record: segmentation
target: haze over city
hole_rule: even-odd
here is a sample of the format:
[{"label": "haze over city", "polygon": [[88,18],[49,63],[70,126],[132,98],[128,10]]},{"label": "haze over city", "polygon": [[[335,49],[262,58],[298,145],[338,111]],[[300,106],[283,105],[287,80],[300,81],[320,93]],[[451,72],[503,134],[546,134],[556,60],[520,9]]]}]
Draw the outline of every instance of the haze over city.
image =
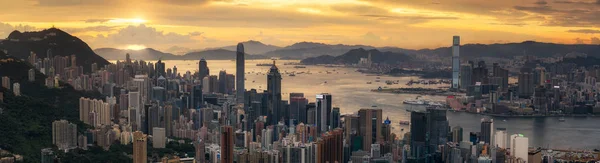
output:
[{"label": "haze over city", "polygon": [[462,43],[495,43],[522,42],[528,40],[543,42],[570,44],[600,44],[600,0],[532,0],[510,1],[450,0],[403,1],[393,0],[295,0],[290,1],[268,0],[181,0],[177,1],[159,0],[107,0],[103,1],[87,0],[26,0],[22,1],[0,1],[0,37],[6,37],[13,30],[30,31],[54,27],[60,28],[84,40],[94,49],[108,47],[126,49],[141,49],[147,47],[165,51],[181,49],[188,50],[219,47],[233,45],[238,42],[253,40],[282,47],[303,41],[333,44],[359,44],[379,47],[392,46],[411,49],[448,47],[451,36],[460,35],[466,40]]}]

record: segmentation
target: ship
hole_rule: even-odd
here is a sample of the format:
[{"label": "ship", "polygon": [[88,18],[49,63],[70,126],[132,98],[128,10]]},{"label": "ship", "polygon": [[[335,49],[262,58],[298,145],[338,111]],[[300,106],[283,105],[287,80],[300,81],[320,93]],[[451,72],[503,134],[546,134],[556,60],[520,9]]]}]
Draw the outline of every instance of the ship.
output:
[{"label": "ship", "polygon": [[403,104],[407,104],[418,105],[425,105],[425,101],[418,99],[405,99],[403,102]]},{"label": "ship", "polygon": [[410,125],[410,122],[408,121],[400,121],[399,124],[402,125]]},{"label": "ship", "polygon": [[294,66],[294,68],[307,68],[304,66]]},{"label": "ship", "polygon": [[256,66],[273,66],[273,64],[269,63],[258,63],[260,64],[256,64]]}]

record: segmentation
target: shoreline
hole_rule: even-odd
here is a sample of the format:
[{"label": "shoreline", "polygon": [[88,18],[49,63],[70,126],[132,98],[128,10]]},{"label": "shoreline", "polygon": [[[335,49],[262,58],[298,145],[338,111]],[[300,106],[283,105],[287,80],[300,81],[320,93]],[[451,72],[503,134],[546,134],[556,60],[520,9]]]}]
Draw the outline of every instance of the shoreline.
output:
[{"label": "shoreline", "polygon": [[471,114],[475,114],[479,115],[495,117],[510,118],[537,118],[556,117],[598,117],[597,115],[589,114],[574,114],[554,115],[508,115],[504,114],[484,113],[477,113],[461,110],[454,110],[450,109],[447,111],[454,112],[461,112]]},{"label": "shoreline", "polygon": [[[436,89],[430,88],[432,89],[427,88],[423,88],[420,90],[406,90],[409,89],[414,89],[412,88],[385,88],[381,90],[376,89],[372,89],[371,92],[383,93],[402,94],[413,94],[420,95],[439,96],[445,96],[454,95],[458,94],[456,92],[452,92],[446,91],[442,89]],[[420,89],[418,88],[413,88],[416,89]]]}]

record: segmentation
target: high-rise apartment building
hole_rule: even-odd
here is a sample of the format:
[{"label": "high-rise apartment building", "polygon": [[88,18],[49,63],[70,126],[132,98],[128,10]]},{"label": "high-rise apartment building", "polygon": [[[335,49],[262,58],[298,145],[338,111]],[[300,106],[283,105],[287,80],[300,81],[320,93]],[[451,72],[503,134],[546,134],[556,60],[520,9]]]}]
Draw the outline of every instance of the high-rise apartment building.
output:
[{"label": "high-rise apartment building", "polygon": [[78,146],[77,145],[77,125],[71,123],[66,120],[57,120],[52,123],[52,143],[57,146],[60,150],[73,148]]},{"label": "high-rise apartment building", "polygon": [[221,163],[233,163],[234,156],[233,155],[233,149],[235,145],[234,142],[234,132],[232,126],[223,126],[221,130],[221,142],[220,140],[221,146],[220,144],[221,150]]},{"label": "high-rise apartment building", "polygon": [[7,76],[3,76],[2,79],[2,87],[4,87],[6,89],[11,89],[11,87],[10,78]]}]

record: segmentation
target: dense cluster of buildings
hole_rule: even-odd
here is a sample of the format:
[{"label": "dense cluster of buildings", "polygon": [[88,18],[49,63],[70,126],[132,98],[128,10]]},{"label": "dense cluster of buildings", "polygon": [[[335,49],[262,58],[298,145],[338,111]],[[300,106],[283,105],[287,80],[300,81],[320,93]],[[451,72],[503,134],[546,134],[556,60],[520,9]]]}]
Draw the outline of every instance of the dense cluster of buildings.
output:
[{"label": "dense cluster of buildings", "polygon": [[[517,56],[512,60],[501,64],[494,62],[491,67],[483,60],[476,62],[470,61],[466,64],[460,65],[458,73],[453,71],[453,84],[458,83],[457,91],[466,92],[465,96],[448,96],[448,103],[453,109],[471,112],[510,116],[532,116],[565,115],[572,114],[583,115],[600,113],[599,93],[600,89],[597,79],[600,75],[600,65],[589,66],[562,62],[565,58],[582,57],[586,56],[567,54],[568,55],[545,58],[538,58],[531,56]],[[455,70],[458,66],[453,55],[453,70]],[[459,52],[453,51],[453,54]]]},{"label": "dense cluster of buildings", "polygon": [[[91,64],[92,73],[88,74],[80,73],[81,67],[77,68],[74,64],[61,66],[64,71],[54,72],[56,63],[47,67],[34,54],[30,58],[41,72],[54,74],[55,85],[47,85],[56,88],[62,81],[71,84],[75,89],[97,91],[107,96],[103,99],[79,98],[79,120],[93,128],[78,132],[76,125],[65,120],[60,120],[53,123],[53,144],[66,151],[76,148],[85,149],[90,146],[99,146],[108,150],[113,143],[133,144],[133,162],[173,160],[178,157],[170,157],[157,160],[147,157],[148,148],[166,148],[167,143],[184,138],[192,140],[196,150],[194,158],[179,158],[179,161],[216,162],[347,162],[351,160],[395,162],[401,159],[402,147],[392,132],[391,121],[385,120],[381,109],[361,109],[355,114],[341,115],[340,108],[334,107],[332,95],[327,93],[318,94],[311,103],[303,93],[291,93],[289,99],[281,99],[282,76],[274,62],[267,75],[267,89],[260,93],[256,89],[238,90],[244,87],[244,58],[243,45],[239,44],[238,49],[237,75],[228,74],[224,71],[214,75],[209,73],[206,59],[200,60],[197,73],[186,72],[182,75],[177,72],[177,68],[165,69],[165,64],[160,60],[156,63],[147,63],[143,61],[132,61],[127,54],[126,61],[100,67]],[[78,75],[64,74],[76,71]]]},{"label": "dense cluster of buildings", "polygon": [[[199,60],[198,72],[178,72],[177,67],[169,68],[160,60],[155,63],[133,60],[127,55],[125,61],[100,67],[96,64],[90,64],[91,73],[84,75],[82,66],[77,66],[75,56],[52,56],[52,50],[48,50],[45,58],[40,58],[33,52],[27,61],[47,77],[45,84],[49,87],[58,87],[65,82],[75,89],[85,91],[97,91],[105,95],[103,99],[79,98],[79,120],[91,128],[81,132],[75,124],[66,120],[52,121],[52,143],[65,152],[78,148],[85,150],[90,146],[98,146],[107,150],[114,144],[132,145],[133,151],[131,157],[135,163],[158,162],[219,162],[223,163],[246,162],[332,163],[337,162],[443,162],[452,163],[475,162],[506,162],[515,163],[560,160],[571,156],[558,156],[555,152],[529,148],[529,139],[521,134],[508,135],[507,128],[495,128],[493,119],[481,119],[481,131],[468,133],[468,140],[464,140],[463,129],[459,126],[451,127],[446,117],[446,110],[434,107],[411,111],[410,131],[400,137],[392,133],[392,122],[384,116],[382,109],[364,108],[355,113],[342,115],[339,108],[334,106],[332,94],[322,93],[312,97],[305,97],[303,93],[290,93],[289,99],[282,99],[282,77],[275,62],[267,74],[267,89],[262,92],[244,87],[244,47],[239,43],[237,48],[236,75],[224,71],[211,75],[206,59]],[[452,79],[451,90],[467,92],[465,97],[451,96],[448,101],[451,107],[468,111],[501,114],[524,114],[528,108],[533,108],[528,114],[548,114],[581,113],[594,112],[598,89],[596,77],[600,77],[600,67],[583,68],[565,64],[546,66],[524,64],[518,73],[518,85],[509,84],[510,70],[495,63],[489,69],[484,61],[460,65],[459,54],[460,39],[456,35],[453,40]],[[195,157],[169,156],[159,159],[148,157],[149,148],[167,148],[169,143],[181,139],[193,140]],[[20,83],[11,83],[9,77],[2,77],[2,87],[13,90],[15,95],[20,95]],[[54,152],[50,148],[42,150],[41,162],[53,162]],[[372,64],[371,56],[360,60],[360,64],[367,67]],[[28,81],[35,81],[36,71],[32,68],[28,73]]]}]

